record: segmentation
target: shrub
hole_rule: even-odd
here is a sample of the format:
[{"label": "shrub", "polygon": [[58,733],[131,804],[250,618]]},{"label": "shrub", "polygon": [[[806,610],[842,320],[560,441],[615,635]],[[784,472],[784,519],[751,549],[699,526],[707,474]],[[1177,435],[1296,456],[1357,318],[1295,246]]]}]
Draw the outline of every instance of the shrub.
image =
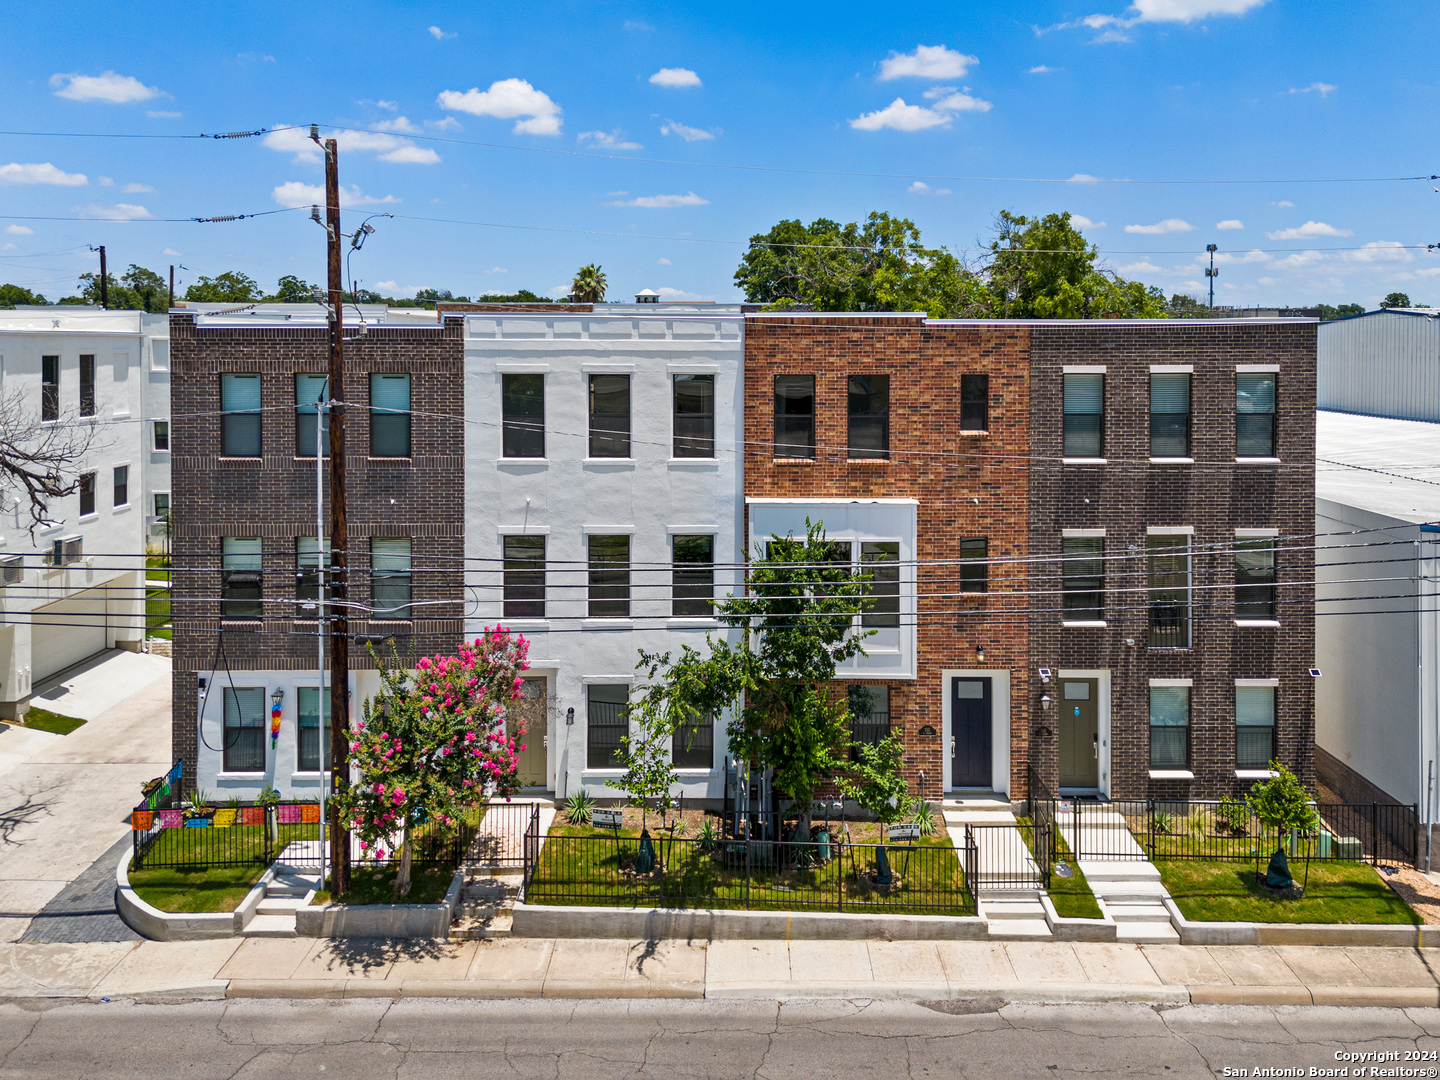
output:
[{"label": "shrub", "polygon": [[565,813],[570,823],[574,825],[588,825],[591,821],[591,813],[595,805],[595,800],[583,789],[572,793],[565,802]]}]

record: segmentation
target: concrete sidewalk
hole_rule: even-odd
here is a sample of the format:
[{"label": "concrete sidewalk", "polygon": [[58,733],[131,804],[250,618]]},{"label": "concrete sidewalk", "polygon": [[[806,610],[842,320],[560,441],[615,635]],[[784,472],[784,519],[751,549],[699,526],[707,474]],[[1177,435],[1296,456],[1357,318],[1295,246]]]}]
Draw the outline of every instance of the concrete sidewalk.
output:
[{"label": "concrete sidewalk", "polygon": [[0,999],[67,998],[409,998],[736,998],[965,999],[1026,1002],[1103,1002],[1440,1007],[1440,950],[1282,946],[1147,946],[1089,943],[858,941],[663,941],[506,939],[486,942],[341,940],[276,938],[190,942],[108,942],[85,944],[0,944]]}]

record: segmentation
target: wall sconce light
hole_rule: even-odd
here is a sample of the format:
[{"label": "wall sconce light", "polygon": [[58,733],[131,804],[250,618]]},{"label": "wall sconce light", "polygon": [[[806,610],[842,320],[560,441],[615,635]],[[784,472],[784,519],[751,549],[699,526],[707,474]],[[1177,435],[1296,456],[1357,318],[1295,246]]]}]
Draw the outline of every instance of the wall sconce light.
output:
[{"label": "wall sconce light", "polygon": [[568,707],[566,714],[566,726],[573,726],[575,711],[573,707]]},{"label": "wall sconce light", "polygon": [[1051,708],[1052,702],[1051,695],[1047,694],[1042,695],[1040,702],[1043,710],[1047,711]]},{"label": "wall sconce light", "polygon": [[982,644],[976,644],[976,653],[977,661],[984,662],[985,658],[985,646]]}]

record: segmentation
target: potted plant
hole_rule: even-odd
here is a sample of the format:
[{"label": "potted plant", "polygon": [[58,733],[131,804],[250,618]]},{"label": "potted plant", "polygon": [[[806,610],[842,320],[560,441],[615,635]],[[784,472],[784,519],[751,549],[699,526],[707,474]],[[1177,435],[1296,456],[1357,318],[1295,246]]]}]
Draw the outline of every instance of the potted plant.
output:
[{"label": "potted plant", "polygon": [[[1319,817],[1310,795],[1296,776],[1278,761],[1271,761],[1272,778],[1254,783],[1246,800],[1250,808],[1262,824],[1276,830],[1276,849],[1262,878],[1257,868],[1257,878],[1264,889],[1276,898],[1294,899],[1303,894],[1305,885],[1296,886],[1290,871],[1285,846],[1287,835],[1293,843],[1295,836],[1313,834],[1319,827]],[[1306,885],[1308,881],[1309,850],[1306,846]]]},{"label": "potted plant", "polygon": [[187,805],[183,809],[182,814],[187,827],[197,828],[210,826],[215,811],[213,807],[208,806],[208,796],[203,790],[198,788],[191,792],[186,801]]}]

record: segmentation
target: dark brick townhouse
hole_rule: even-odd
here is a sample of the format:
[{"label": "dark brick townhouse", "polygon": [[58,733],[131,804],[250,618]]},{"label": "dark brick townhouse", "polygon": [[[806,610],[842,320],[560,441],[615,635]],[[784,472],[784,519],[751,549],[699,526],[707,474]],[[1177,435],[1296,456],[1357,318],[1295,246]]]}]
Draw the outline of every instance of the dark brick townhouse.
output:
[{"label": "dark brick townhouse", "polygon": [[[315,609],[304,605],[313,596],[316,547],[315,410],[328,363],[328,332],[324,325],[286,326],[285,319],[244,321],[179,313],[172,316],[172,456],[174,587],[173,743],[188,780],[214,796],[251,798],[265,782],[297,798],[318,790],[321,747]],[[351,617],[352,635],[393,635],[403,654],[452,650],[463,632],[463,323],[458,318],[427,325],[374,328],[346,344],[350,602],[367,608]],[[374,667],[360,644],[351,647],[355,683],[363,691]],[[280,737],[271,744],[268,717],[277,692],[283,709]],[[196,723],[200,702],[205,702],[204,725]],[[363,693],[351,697],[357,716]]]}]

